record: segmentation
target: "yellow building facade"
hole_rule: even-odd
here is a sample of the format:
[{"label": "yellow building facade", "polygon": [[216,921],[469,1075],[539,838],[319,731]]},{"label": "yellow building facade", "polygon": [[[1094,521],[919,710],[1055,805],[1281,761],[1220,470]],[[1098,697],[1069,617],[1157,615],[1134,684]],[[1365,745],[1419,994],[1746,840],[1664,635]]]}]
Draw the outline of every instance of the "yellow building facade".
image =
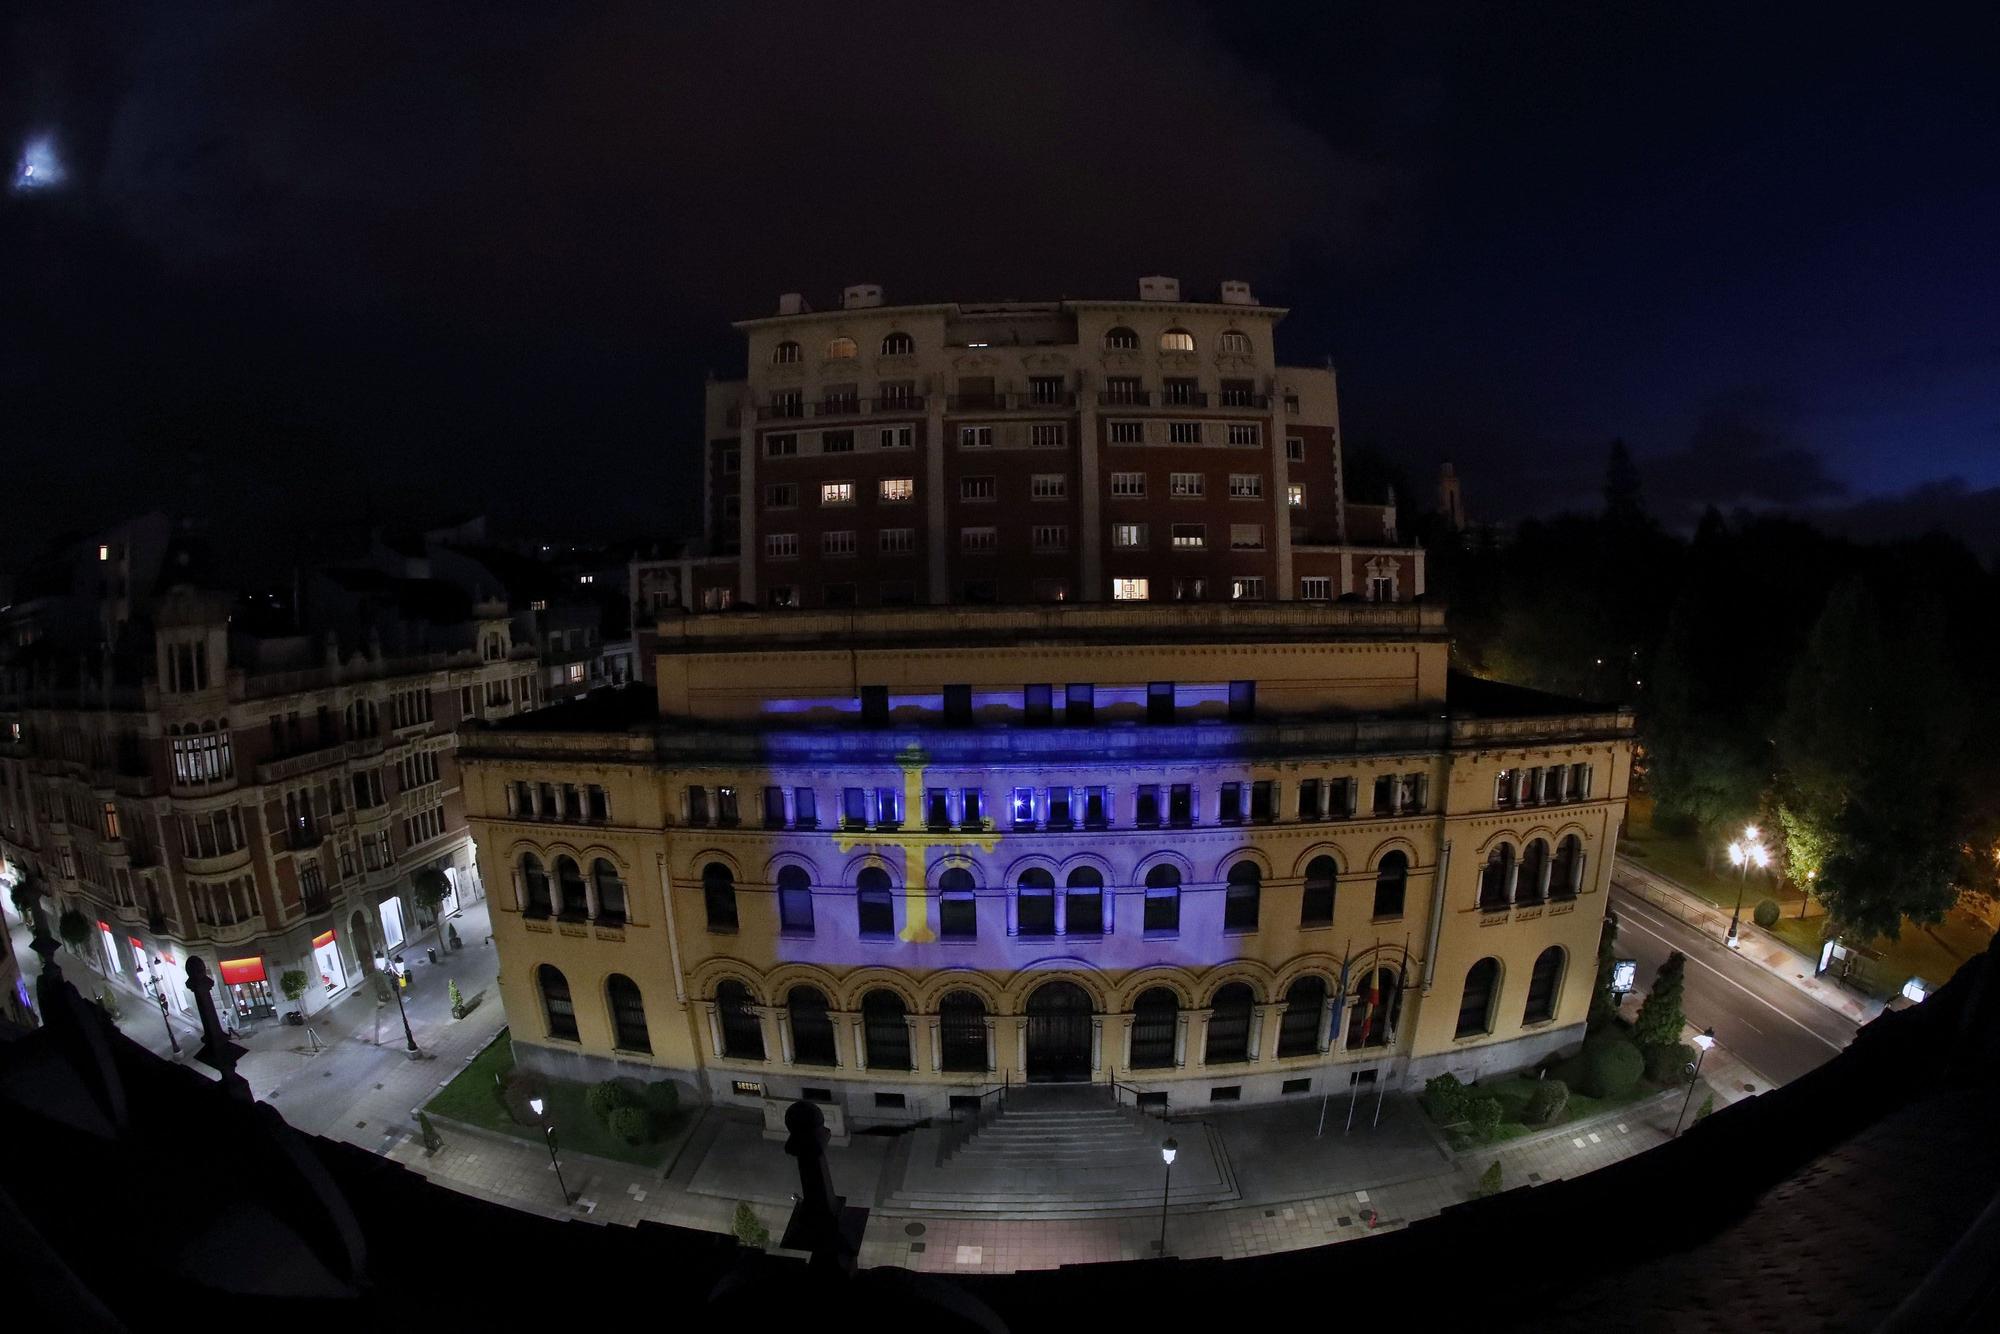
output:
[{"label": "yellow building facade", "polygon": [[1513,1070],[1581,1040],[1630,764],[1631,715],[1450,674],[1442,611],[1431,606],[1342,603],[1324,606],[962,608],[699,615],[662,623],[657,682],[469,732],[459,750],[518,1059],[559,1075],[673,1077],[690,1097],[746,1107],[811,1096],[847,1125],[919,1120],[1008,1083],[1042,1080],[1124,1085],[1130,1096],[1183,1108]]}]

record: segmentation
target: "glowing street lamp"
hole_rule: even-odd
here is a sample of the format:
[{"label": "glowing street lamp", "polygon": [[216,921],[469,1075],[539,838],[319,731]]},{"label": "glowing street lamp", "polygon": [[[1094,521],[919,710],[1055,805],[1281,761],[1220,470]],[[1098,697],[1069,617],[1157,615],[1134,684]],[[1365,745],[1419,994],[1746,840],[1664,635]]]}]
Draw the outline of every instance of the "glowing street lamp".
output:
[{"label": "glowing street lamp", "polygon": [[1170,1137],[1161,1142],[1160,1151],[1166,1170],[1165,1184],[1163,1188],[1161,1227],[1158,1249],[1160,1255],[1164,1257],[1166,1236],[1168,1199],[1170,1195],[1171,1167],[1177,1155],[1178,1146],[1176,1138]]},{"label": "glowing street lamp", "polygon": [[1687,1094],[1680,1114],[1677,1118],[1674,1137],[1679,1135],[1698,1078],[1702,1061],[1708,1051],[1716,1044],[1715,1030],[1710,1026],[1702,1033],[1695,1036],[1693,1041],[1698,1050],[1697,1060],[1689,1065],[1690,1082]]},{"label": "glowing street lamp", "polygon": [[1746,826],[1742,841],[1732,841],[1727,848],[1731,863],[1739,868],[1739,891],[1725,943],[1730,949],[1739,949],[1740,915],[1748,869],[1753,863],[1761,870],[1769,865],[1769,854],[1758,841],[1759,831],[1755,825]]},{"label": "glowing street lamp", "polygon": [[[556,1173],[559,1186],[565,1206],[569,1205],[572,1200],[561,1173],[557,1152],[556,1131],[552,1124],[545,1121],[545,1141],[549,1154],[552,1168]],[[534,1115],[539,1119],[543,1118],[545,1103],[542,1098],[536,1097],[529,1100],[529,1106]]]}]

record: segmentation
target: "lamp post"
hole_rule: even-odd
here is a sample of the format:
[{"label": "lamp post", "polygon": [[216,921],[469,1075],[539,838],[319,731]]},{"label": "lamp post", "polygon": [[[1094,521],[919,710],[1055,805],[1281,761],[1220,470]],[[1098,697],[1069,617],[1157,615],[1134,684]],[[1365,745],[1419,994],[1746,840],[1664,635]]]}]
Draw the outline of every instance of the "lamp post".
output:
[{"label": "lamp post", "polygon": [[1163,1189],[1161,1228],[1157,1249],[1163,1258],[1166,1237],[1168,1200],[1170,1195],[1171,1168],[1177,1154],[1178,1147],[1176,1138],[1170,1137],[1163,1141],[1160,1147],[1161,1156],[1166,1167],[1165,1182]]},{"label": "lamp post", "polygon": [[1758,829],[1753,825],[1746,827],[1742,841],[1732,841],[1728,846],[1728,854],[1732,863],[1739,868],[1739,891],[1725,943],[1730,949],[1739,949],[1740,914],[1749,866],[1753,863],[1761,869],[1769,865],[1769,854],[1758,841]]},{"label": "lamp post", "polygon": [[155,996],[173,1053],[179,1055],[180,1049],[170,1021],[167,998],[159,974],[160,959],[156,955],[152,961],[150,973]]},{"label": "lamp post", "polygon": [[413,1036],[402,997],[402,992],[407,976],[407,967],[399,956],[392,961],[396,980],[393,988],[397,1001],[406,1039],[406,1048],[414,1057],[419,1050]]},{"label": "lamp post", "polygon": [[[544,1122],[545,1141],[549,1154],[552,1168],[556,1173],[559,1186],[565,1206],[571,1204],[571,1198],[560,1170],[557,1147],[556,1131],[552,1124]],[[529,1106],[538,1119],[543,1117],[545,1101],[538,1097],[529,1100]]]},{"label": "lamp post", "polygon": [[1708,1027],[1703,1033],[1696,1035],[1693,1040],[1698,1049],[1697,1059],[1689,1066],[1690,1080],[1688,1091],[1680,1114],[1677,1118],[1674,1137],[1678,1137],[1699,1076],[1699,1070],[1707,1052],[1714,1046],[1716,1041],[1714,1027]]},{"label": "lamp post", "polygon": [[1816,879],[1816,870],[1808,870],[1806,874],[1806,883],[1802,891],[1799,920],[1804,921],[1813,887],[1813,883]]}]

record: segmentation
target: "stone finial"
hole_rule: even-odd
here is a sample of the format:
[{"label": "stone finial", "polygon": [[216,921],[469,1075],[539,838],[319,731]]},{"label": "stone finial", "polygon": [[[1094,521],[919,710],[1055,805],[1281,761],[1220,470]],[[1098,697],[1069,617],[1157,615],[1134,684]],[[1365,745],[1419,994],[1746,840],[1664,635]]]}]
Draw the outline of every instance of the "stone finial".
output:
[{"label": "stone finial", "polygon": [[198,1060],[219,1072],[223,1086],[232,1094],[245,1102],[253,1100],[247,1081],[234,1070],[243,1049],[228,1040],[216,1009],[212,992],[214,983],[204,959],[192,955],[186,965],[186,986],[195,998],[205,1040],[197,1055]]}]

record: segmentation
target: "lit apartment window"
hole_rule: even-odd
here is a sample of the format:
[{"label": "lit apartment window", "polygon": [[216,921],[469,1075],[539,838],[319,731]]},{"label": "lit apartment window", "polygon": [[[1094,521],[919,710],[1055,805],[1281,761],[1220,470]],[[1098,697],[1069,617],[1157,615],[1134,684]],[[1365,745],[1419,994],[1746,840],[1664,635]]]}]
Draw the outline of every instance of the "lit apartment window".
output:
[{"label": "lit apartment window", "polygon": [[961,551],[973,554],[988,554],[998,551],[997,527],[989,526],[960,528]]},{"label": "lit apartment window", "polygon": [[993,476],[972,476],[962,478],[960,484],[960,499],[968,501],[989,501],[995,499],[997,486]]},{"label": "lit apartment window", "polygon": [[1261,498],[1263,494],[1263,477],[1258,474],[1230,474],[1229,492],[1230,498],[1247,499]]},{"label": "lit apartment window", "polygon": [[1138,421],[1121,420],[1108,422],[1109,442],[1113,444],[1143,444],[1143,423]]},{"label": "lit apartment window", "polygon": [[1067,550],[1067,525],[1037,525],[1032,530],[1033,550],[1039,553],[1059,553]]},{"label": "lit apartment window", "polygon": [[856,551],[856,534],[853,530],[826,531],[821,535],[822,555],[832,557],[853,556]]},{"label": "lit apartment window", "polygon": [[1112,544],[1115,548],[1130,549],[1144,549],[1147,544],[1147,525],[1143,523],[1121,523],[1112,525]]},{"label": "lit apartment window", "polygon": [[766,440],[767,457],[785,457],[796,456],[798,451],[797,435],[787,433],[768,436]]},{"label": "lit apartment window", "polygon": [[1227,441],[1231,446],[1254,446],[1261,443],[1260,427],[1255,423],[1231,423],[1228,427]]},{"label": "lit apartment window", "polygon": [[1140,472],[1113,472],[1111,476],[1110,493],[1114,498],[1143,498],[1146,494],[1146,475]]},{"label": "lit apartment window", "polygon": [[796,534],[786,533],[766,534],[765,543],[765,555],[770,558],[795,558],[798,554],[798,538]]},{"label": "lit apartment window", "polygon": [[1030,441],[1034,447],[1043,448],[1060,447],[1066,444],[1066,426],[1062,423],[1039,423],[1032,426]]},{"label": "lit apartment window", "polygon": [[1113,600],[1149,600],[1149,581],[1144,578],[1119,578],[1113,580]]},{"label": "lit apartment window", "polygon": [[766,508],[794,508],[797,503],[797,484],[786,483],[773,485],[766,487]]},{"label": "lit apartment window", "polygon": [[100,544],[98,551],[98,559],[102,562],[108,562],[110,558],[110,548],[108,544]]},{"label": "lit apartment window", "polygon": [[1161,352],[1176,353],[1192,353],[1197,349],[1193,334],[1183,329],[1169,329],[1160,336],[1159,344]]},{"label": "lit apartment window", "polygon": [[896,503],[907,502],[913,499],[914,491],[914,480],[910,478],[886,478],[879,481],[878,494],[880,501],[887,503]]},{"label": "lit apartment window", "polygon": [[1201,423],[1192,421],[1170,421],[1168,425],[1168,442],[1172,444],[1200,444],[1202,440]]},{"label": "lit apartment window", "polygon": [[965,426],[960,428],[959,443],[961,448],[991,448],[993,437],[993,430],[991,426]]},{"label": "lit apartment window", "polygon": [[1287,505],[1291,508],[1301,508],[1305,506],[1305,488],[1301,485],[1290,483],[1287,487]]},{"label": "lit apartment window", "polygon": [[1219,348],[1221,352],[1246,355],[1252,351],[1249,336],[1237,330],[1229,330],[1221,334],[1219,340]]},{"label": "lit apartment window", "polygon": [[1265,547],[1263,525],[1255,524],[1231,524],[1230,529],[1230,545],[1233,550],[1260,550]]},{"label": "lit apartment window", "polygon": [[909,528],[881,529],[878,535],[879,549],[882,554],[911,554],[914,550],[914,530]]},{"label": "lit apartment window", "polygon": [[857,353],[856,343],[852,338],[842,336],[830,339],[825,352],[828,359],[850,359],[855,357]]},{"label": "lit apartment window", "polygon": [[883,449],[907,449],[913,447],[914,435],[914,428],[907,426],[881,428],[879,435],[879,447]]},{"label": "lit apartment window", "polygon": [[1170,495],[1176,497],[1202,497],[1205,493],[1205,475],[1200,473],[1176,472],[1170,474]]},{"label": "lit apartment window", "polygon": [[801,361],[801,347],[796,341],[780,341],[774,348],[772,358],[773,364],[795,364]]},{"label": "lit apartment window", "polygon": [[1231,586],[1232,600],[1261,600],[1265,595],[1265,582],[1262,576],[1237,576],[1232,579]]},{"label": "lit apartment window", "polygon": [[1205,548],[1205,524],[1196,524],[1176,523],[1171,525],[1171,544],[1175,550],[1201,550]]},{"label": "lit apartment window", "polygon": [[1300,579],[1300,600],[1311,600],[1324,601],[1331,600],[1331,578],[1324,576],[1307,576]]},{"label": "lit apartment window", "polygon": [[1031,497],[1036,500],[1055,500],[1067,498],[1067,478],[1065,474],[1034,474],[1031,480]]},{"label": "lit apartment window", "polygon": [[1295,462],[1302,462],[1305,458],[1305,451],[1304,440],[1299,437],[1288,437],[1286,441],[1287,460]]},{"label": "lit apartment window", "polygon": [[852,504],[854,499],[854,484],[850,481],[822,482],[820,489],[820,501],[822,505],[845,505]]}]

